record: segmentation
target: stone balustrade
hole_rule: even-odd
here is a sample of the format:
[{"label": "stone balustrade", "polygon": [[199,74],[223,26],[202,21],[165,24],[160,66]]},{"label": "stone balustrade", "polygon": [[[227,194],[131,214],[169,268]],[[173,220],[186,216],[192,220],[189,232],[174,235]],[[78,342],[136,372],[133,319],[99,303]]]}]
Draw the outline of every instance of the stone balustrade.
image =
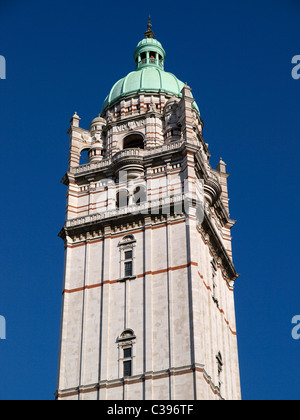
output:
[{"label": "stone balustrade", "polygon": [[129,157],[150,157],[150,156],[164,153],[175,150],[180,149],[184,142],[180,140],[172,142],[159,146],[149,149],[128,149],[122,150],[118,152],[110,158],[104,159],[102,161],[94,163],[89,163],[73,168],[71,168],[70,173],[77,175],[83,175],[86,173],[107,168],[116,162],[124,158]]}]

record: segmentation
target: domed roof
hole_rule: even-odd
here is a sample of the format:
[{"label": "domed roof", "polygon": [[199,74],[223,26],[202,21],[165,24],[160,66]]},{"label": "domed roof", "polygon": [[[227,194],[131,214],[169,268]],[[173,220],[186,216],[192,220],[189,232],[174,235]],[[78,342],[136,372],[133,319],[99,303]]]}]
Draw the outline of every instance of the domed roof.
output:
[{"label": "domed roof", "polygon": [[145,38],[143,39],[138,43],[137,48],[141,46],[148,45],[150,44],[155,45],[161,48],[162,49],[163,49],[162,44],[157,40],[153,38]]},{"label": "domed roof", "polygon": [[103,119],[99,113],[98,117],[97,117],[94,119],[93,120],[91,123],[91,125],[99,123],[103,123],[106,124],[106,120],[104,118]]},{"label": "domed roof", "polygon": [[122,97],[128,96],[135,93],[142,92],[162,92],[179,97],[181,96],[181,91],[184,87],[184,83],[176,78],[177,77],[171,73],[166,72],[158,68],[147,67],[130,73],[128,75],[117,82],[112,88],[103,105],[103,109]]},{"label": "domed roof", "polygon": [[[125,77],[119,80],[113,87],[103,103],[102,112],[109,106],[118,100],[129,95],[141,92],[152,92],[156,93],[161,92],[180,98],[182,96],[181,92],[185,84],[181,81],[173,74],[154,67],[146,67],[139,70],[131,72]],[[197,105],[194,101],[194,108],[200,113]]]},{"label": "domed roof", "polygon": [[[172,96],[181,97],[181,92],[185,84],[177,78],[174,74],[164,71],[164,62],[166,54],[160,42],[156,40],[150,28],[145,34],[146,38],[139,42],[134,52],[134,57],[136,65],[136,70],[132,72],[114,84],[103,104],[101,114],[106,108],[122,98],[141,92],[165,93]],[[193,107],[200,113],[197,105],[194,101]]]}]

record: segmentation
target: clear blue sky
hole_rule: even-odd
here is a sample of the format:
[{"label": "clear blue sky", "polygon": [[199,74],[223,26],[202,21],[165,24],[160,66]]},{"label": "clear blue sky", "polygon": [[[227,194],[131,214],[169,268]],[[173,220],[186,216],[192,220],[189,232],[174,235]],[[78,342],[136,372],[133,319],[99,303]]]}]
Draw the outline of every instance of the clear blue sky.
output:
[{"label": "clear blue sky", "polygon": [[292,57],[300,54],[299,33],[300,3],[295,0],[245,0],[135,1],[120,1],[0,0],[0,52],[7,60],[7,80],[0,80],[0,116],[2,200],[1,209],[1,275],[0,312],[7,320],[7,340],[0,341],[0,399],[53,399],[56,385],[63,265],[63,242],[56,236],[64,223],[66,187],[59,183],[67,168],[69,121],[75,110],[82,117],[81,125],[87,129],[91,121],[100,112],[103,100],[114,83],[134,68],[133,51],[146,29],[148,14],[152,15],[154,33],[167,52],[166,69],[191,86],[205,124],[204,137],[210,148],[212,166],[216,166],[220,157],[228,163],[231,217],[239,221],[233,229],[233,254],[237,271],[241,274],[235,290],[242,393],[244,399],[298,399],[300,395],[300,342],[291,338],[291,318],[300,313],[299,286],[299,136],[300,82],[291,78]]}]

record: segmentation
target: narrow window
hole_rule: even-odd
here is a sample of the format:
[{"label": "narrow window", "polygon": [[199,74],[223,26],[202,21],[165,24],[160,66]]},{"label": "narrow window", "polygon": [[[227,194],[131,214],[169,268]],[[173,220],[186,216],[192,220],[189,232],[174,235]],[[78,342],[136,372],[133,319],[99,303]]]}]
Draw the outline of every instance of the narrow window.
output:
[{"label": "narrow window", "polygon": [[126,235],[123,239],[119,244],[120,250],[120,281],[133,280],[135,277],[135,257],[136,259],[134,248],[135,250],[136,239],[131,235]]},{"label": "narrow window", "polygon": [[127,277],[132,277],[133,275],[133,251],[131,250],[129,250],[124,252],[124,276]]},{"label": "narrow window", "polygon": [[125,260],[131,260],[133,256],[133,255],[132,251],[126,251],[125,254]]},{"label": "narrow window", "polygon": [[124,361],[123,366],[124,364],[124,377],[132,376],[132,361],[130,360],[128,361]]},{"label": "narrow window", "polygon": [[128,347],[123,349],[123,376],[125,377],[132,376],[132,347]]},{"label": "narrow window", "polygon": [[216,295],[217,287],[217,282],[216,284],[217,278],[217,266],[215,261],[214,258],[211,262],[212,272],[212,298],[215,304],[219,307],[219,303]]},{"label": "narrow window", "polygon": [[133,357],[132,356],[132,349],[131,347],[129,348],[125,348],[124,351],[124,359],[129,358]]},{"label": "narrow window", "polygon": [[120,375],[123,375],[123,377],[128,377],[133,376],[134,372],[134,367],[133,363],[134,357],[134,348],[136,337],[133,330],[129,329],[125,329],[120,335],[117,340],[119,344],[119,369]]},{"label": "narrow window", "polygon": [[130,262],[125,262],[125,277],[132,277],[133,272],[132,261],[128,261]]},{"label": "narrow window", "polygon": [[218,382],[219,390],[221,390],[222,381],[221,380],[222,370],[223,372],[223,367],[224,363],[223,363],[221,351],[220,353],[219,351],[216,357],[217,361],[218,377]]},{"label": "narrow window", "polygon": [[141,53],[140,58],[141,56],[141,62],[144,63],[146,62],[146,52],[142,52],[144,53]]}]

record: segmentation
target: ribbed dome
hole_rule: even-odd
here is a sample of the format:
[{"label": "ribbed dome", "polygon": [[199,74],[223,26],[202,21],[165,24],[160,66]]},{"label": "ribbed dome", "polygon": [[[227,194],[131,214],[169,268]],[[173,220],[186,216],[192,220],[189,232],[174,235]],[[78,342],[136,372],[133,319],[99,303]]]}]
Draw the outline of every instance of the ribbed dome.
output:
[{"label": "ribbed dome", "polygon": [[143,92],[163,92],[177,96],[179,96],[184,85],[184,83],[178,80],[173,74],[165,72],[157,68],[147,67],[140,70],[129,73],[127,76],[120,80],[114,85],[106,99],[103,106],[103,109],[120,98],[134,93]]},{"label": "ribbed dome", "polygon": [[154,45],[162,49],[163,49],[162,44],[157,40],[153,38],[145,38],[138,43],[137,48],[138,48],[145,45],[149,45],[149,44],[153,46]]},{"label": "ribbed dome", "polygon": [[[118,100],[127,96],[141,92],[165,93],[177,97],[182,97],[181,92],[184,86],[184,83],[178,79],[174,74],[164,71],[164,62],[166,54],[160,42],[152,38],[146,38],[139,42],[134,52],[134,57],[136,65],[136,71],[131,72],[125,77],[118,81],[112,88],[109,94],[104,101],[101,112]],[[200,113],[197,105],[194,101],[194,108]]]},{"label": "ribbed dome", "polygon": [[150,49],[147,47],[151,47],[151,50],[155,50],[163,55],[163,57],[164,59],[166,54],[161,43],[155,39],[153,38],[145,38],[139,42],[135,50],[134,54],[134,58],[136,58],[137,57],[139,53]]}]

